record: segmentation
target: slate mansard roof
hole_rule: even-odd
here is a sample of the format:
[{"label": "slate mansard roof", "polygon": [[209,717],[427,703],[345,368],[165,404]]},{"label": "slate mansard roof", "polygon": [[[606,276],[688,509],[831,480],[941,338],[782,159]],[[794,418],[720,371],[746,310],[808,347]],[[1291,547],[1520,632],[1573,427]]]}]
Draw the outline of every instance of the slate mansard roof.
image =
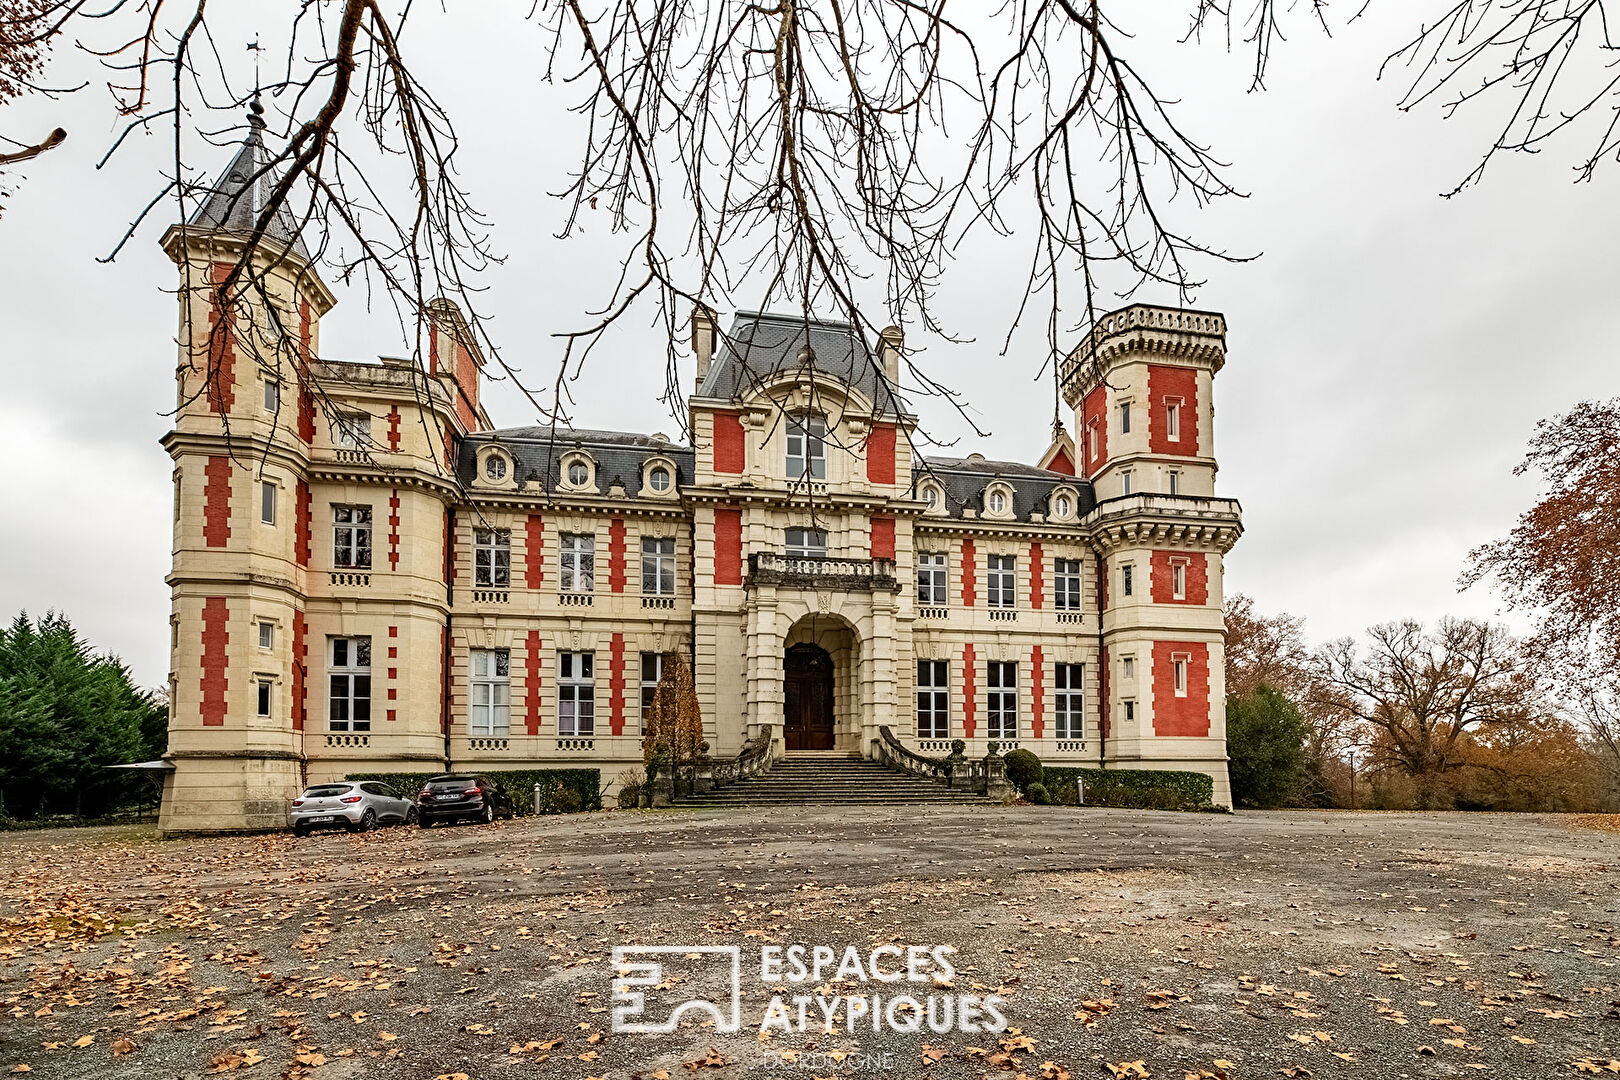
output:
[{"label": "slate mansard roof", "polygon": [[[187,226],[225,231],[245,237],[251,235],[279,177],[271,167],[273,157],[263,140],[263,106],[255,98],[248,118],[249,132],[236,156],[215,182],[187,222]],[[307,260],[310,255],[299,238],[297,223],[285,203],[266,226],[264,237],[277,244],[288,245],[294,254]]]},{"label": "slate mansard roof", "polygon": [[813,368],[854,388],[872,401],[879,414],[894,415],[908,412],[905,401],[883,381],[878,363],[860,332],[848,322],[806,319],[800,316],[738,311],[728,333],[717,336],[712,365],[696,394],[698,398],[729,399],[745,397],[767,380],[802,366],[801,349],[807,340],[813,354]]},{"label": "slate mansard roof", "polygon": [[572,450],[584,450],[596,462],[597,493],[605,495],[613,483],[621,483],[630,497],[641,493],[643,467],[649,458],[665,457],[675,465],[677,485],[692,484],[694,477],[693,449],[653,436],[635,433],[536,425],[472,433],[462,441],[457,463],[458,478],[465,485],[472,485],[477,477],[477,454],[488,446],[499,446],[514,458],[514,478],[520,483],[555,491],[560,483],[561,460]]},{"label": "slate mansard roof", "polygon": [[1061,485],[1076,491],[1076,518],[1083,516],[1097,504],[1091,483],[1087,480],[1022,463],[990,460],[976,454],[966,458],[938,457],[924,458],[925,464],[914,465],[912,472],[914,497],[920,497],[921,485],[932,476],[944,490],[947,516],[959,519],[965,506],[982,515],[985,509],[984,496],[990,484],[997,481],[1005,482],[1013,492],[1013,518],[1019,521],[1028,521],[1032,512],[1049,513],[1047,504],[1052,492]]}]

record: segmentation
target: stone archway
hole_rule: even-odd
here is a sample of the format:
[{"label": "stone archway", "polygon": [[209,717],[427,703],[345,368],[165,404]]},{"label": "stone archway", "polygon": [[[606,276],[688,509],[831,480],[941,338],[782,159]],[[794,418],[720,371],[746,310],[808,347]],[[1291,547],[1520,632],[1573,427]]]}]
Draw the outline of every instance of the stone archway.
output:
[{"label": "stone archway", "polygon": [[[860,723],[862,695],[859,640],[854,627],[840,615],[813,613],[798,619],[782,640],[783,745],[787,751],[838,750],[854,752],[860,748]],[[789,740],[788,725],[798,725],[804,733]],[[815,710],[802,720],[799,715],[807,708]],[[804,721],[813,720],[814,732]]]}]

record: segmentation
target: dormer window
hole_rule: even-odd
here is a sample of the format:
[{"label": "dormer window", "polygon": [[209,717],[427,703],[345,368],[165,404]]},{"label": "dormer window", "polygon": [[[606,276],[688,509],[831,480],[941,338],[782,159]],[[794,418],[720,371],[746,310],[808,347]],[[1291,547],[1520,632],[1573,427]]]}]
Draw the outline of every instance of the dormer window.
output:
[{"label": "dormer window", "polygon": [[579,491],[588,491],[594,489],[594,464],[588,456],[581,452],[575,452],[564,459],[562,469],[563,482],[566,488]]},{"label": "dormer window", "polygon": [[826,425],[824,417],[813,415],[798,415],[788,417],[786,437],[786,470],[787,478],[795,481],[804,479],[821,480],[826,479],[825,445]]},{"label": "dormer window", "polygon": [[931,487],[924,490],[923,495],[924,502],[930,510],[937,509],[938,503],[938,492]]},{"label": "dormer window", "polygon": [[645,497],[665,499],[674,496],[678,474],[672,461],[662,456],[655,455],[642,462],[642,473],[641,494]]},{"label": "dormer window", "polygon": [[988,499],[988,509],[993,513],[1005,513],[1007,502],[1005,495],[999,491],[991,492]]},{"label": "dormer window", "polygon": [[484,472],[486,479],[492,482],[498,482],[504,479],[508,471],[506,459],[499,452],[488,456],[485,461]]},{"label": "dormer window", "polygon": [[585,463],[577,461],[569,465],[568,474],[569,483],[575,486],[584,486],[589,480],[589,467]]},{"label": "dormer window", "polygon": [[672,482],[672,478],[668,469],[662,466],[657,466],[648,473],[648,483],[650,488],[656,492],[663,492],[668,490]]}]

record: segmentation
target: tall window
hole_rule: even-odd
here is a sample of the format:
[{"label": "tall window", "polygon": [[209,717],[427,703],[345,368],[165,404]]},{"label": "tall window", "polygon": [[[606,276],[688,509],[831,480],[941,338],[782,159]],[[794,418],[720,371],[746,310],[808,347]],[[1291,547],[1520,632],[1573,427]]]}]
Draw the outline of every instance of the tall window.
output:
[{"label": "tall window", "polygon": [[642,559],[642,589],[644,594],[666,596],[675,594],[676,588],[676,568],[675,541],[674,537],[642,537],[641,543]]},{"label": "tall window", "polygon": [[1133,476],[1131,470],[1123,470],[1121,474],[1123,489],[1123,495],[1131,495],[1133,491]]},{"label": "tall window", "polygon": [[269,718],[272,713],[272,694],[273,680],[266,678],[258,678],[256,682],[256,716],[260,718]]},{"label": "tall window", "polygon": [[825,531],[816,529],[788,528],[785,532],[785,554],[790,557],[800,557],[821,558],[827,556],[827,539]]},{"label": "tall window", "polygon": [[1168,398],[1166,402],[1166,438],[1170,441],[1180,441],[1180,428],[1181,398]]},{"label": "tall window", "polygon": [[1188,693],[1188,676],[1189,656],[1185,654],[1172,654],[1172,672],[1175,697],[1185,697]]},{"label": "tall window", "polygon": [[1180,486],[1180,473],[1174,470],[1168,471],[1168,493],[1172,495],[1178,495]]},{"label": "tall window", "polygon": [[269,650],[274,647],[274,624],[269,621],[259,621],[258,626],[258,644],[260,649]]},{"label": "tall window", "polygon": [[562,737],[588,737],[594,735],[594,681],[592,652],[565,652],[559,652],[558,687],[558,735]]},{"label": "tall window", "polygon": [[949,736],[949,695],[947,662],[942,660],[920,660],[917,664],[917,730],[919,738],[932,739],[943,739]]},{"label": "tall window", "polygon": [[649,710],[651,709],[659,681],[662,675],[663,654],[656,652],[641,652],[640,657],[640,694],[642,725],[642,731],[645,732]]},{"label": "tall window", "polygon": [[1081,560],[1059,558],[1054,560],[1054,609],[1062,611],[1078,611],[1081,607]]},{"label": "tall window", "polygon": [[787,423],[787,477],[792,480],[806,479],[821,480],[826,477],[825,458],[825,444],[826,422],[821,416],[798,415],[789,417]]},{"label": "tall window", "polygon": [[1171,574],[1172,598],[1176,600],[1186,600],[1187,563],[1182,560],[1172,560],[1170,566]]},{"label": "tall window", "polygon": [[1012,608],[1016,606],[1016,556],[1008,555],[988,555],[987,560],[987,603],[990,608]]},{"label": "tall window", "polygon": [[492,737],[506,737],[510,732],[510,718],[509,649],[475,649],[470,651],[469,705],[469,734],[473,736]]},{"label": "tall window", "polygon": [[917,556],[917,569],[918,585],[917,602],[924,605],[943,606],[948,604],[948,582],[946,553],[940,552],[923,552]]},{"label": "tall window", "polygon": [[273,414],[279,412],[280,400],[280,386],[279,381],[272,379],[265,379],[264,386],[263,404],[265,412]]},{"label": "tall window", "polygon": [[370,713],[371,639],[368,635],[352,637],[334,637],[329,640],[329,730],[336,732],[369,732],[371,724]]},{"label": "tall window", "polygon": [[1062,740],[1071,739],[1084,739],[1083,665],[1059,663],[1055,666],[1054,679],[1055,696],[1054,711],[1055,738]]},{"label": "tall window", "polygon": [[371,557],[372,508],[368,506],[333,506],[333,566],[340,569],[371,569]]},{"label": "tall window", "polygon": [[339,415],[333,423],[333,441],[336,446],[342,448],[357,449],[369,445],[371,418],[369,414],[360,413]]},{"label": "tall window", "polygon": [[988,690],[987,713],[988,739],[1012,739],[1017,737],[1017,662],[1005,662],[989,661],[987,665],[987,682]]},{"label": "tall window", "polygon": [[1122,566],[1122,596],[1129,597],[1133,595],[1134,580],[1133,567],[1130,563]]},{"label": "tall window", "polygon": [[1131,403],[1128,401],[1120,403],[1121,430],[1122,434],[1129,434],[1131,431]]},{"label": "tall window", "polygon": [[1129,681],[1134,681],[1136,675],[1133,656],[1127,656],[1122,658],[1121,662],[1122,666],[1122,679]]},{"label": "tall window", "polygon": [[261,481],[261,521],[266,524],[274,525],[276,521],[277,497],[277,485],[272,481]]},{"label": "tall window", "polygon": [[1085,455],[1088,461],[1094,462],[1098,455],[1098,425],[1094,419],[1086,425],[1086,446]]},{"label": "tall window", "polygon": [[476,587],[504,589],[510,586],[510,531],[503,529],[474,529],[474,578]]},{"label": "tall window", "polygon": [[559,541],[560,557],[560,588],[562,592],[587,593],[594,591],[594,536],[589,534],[562,534]]}]

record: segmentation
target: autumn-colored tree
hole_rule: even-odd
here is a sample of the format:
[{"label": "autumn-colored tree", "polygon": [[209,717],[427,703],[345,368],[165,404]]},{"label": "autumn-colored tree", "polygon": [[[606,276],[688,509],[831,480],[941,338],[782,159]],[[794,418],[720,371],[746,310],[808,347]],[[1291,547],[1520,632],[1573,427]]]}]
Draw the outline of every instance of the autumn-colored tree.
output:
[{"label": "autumn-colored tree", "polygon": [[1602,780],[1598,763],[1583,741],[1577,726],[1560,716],[1530,713],[1517,720],[1486,727],[1458,742],[1459,767],[1451,779],[1452,796],[1458,808],[1509,811],[1563,812],[1599,810],[1601,804]]},{"label": "autumn-colored tree", "polygon": [[1514,470],[1519,475],[1534,471],[1542,476],[1546,491],[1506,537],[1474,549],[1462,581],[1466,587],[1489,577],[1512,608],[1535,612],[1538,622],[1536,644],[1553,655],[1578,655],[1594,647],[1603,655],[1605,668],[1620,668],[1620,397],[1604,402],[1582,402],[1566,414],[1539,422],[1525,458]]},{"label": "autumn-colored tree", "polygon": [[1486,729],[1535,720],[1547,699],[1545,688],[1520,641],[1498,625],[1474,619],[1444,618],[1430,631],[1412,619],[1370,627],[1365,654],[1348,637],[1328,644],[1316,657],[1318,707],[1340,712],[1366,734],[1371,770],[1403,773],[1414,785],[1416,803],[1423,808],[1444,807],[1452,801],[1445,783],[1448,774],[1462,765],[1468,740],[1486,738]]},{"label": "autumn-colored tree", "polygon": [[701,757],[703,746],[703,729],[701,712],[690,667],[684,655],[678,651],[664,654],[661,676],[654,691],[653,698],[644,715],[643,758],[647,765],[661,764],[672,767],[677,778]]},{"label": "autumn-colored tree", "polygon": [[1310,651],[1304,636],[1305,619],[1289,614],[1267,615],[1258,611],[1253,598],[1236,592],[1227,598],[1223,612],[1226,630],[1224,653],[1226,668],[1225,686],[1228,697],[1249,697],[1263,684],[1297,701],[1311,680]]}]

